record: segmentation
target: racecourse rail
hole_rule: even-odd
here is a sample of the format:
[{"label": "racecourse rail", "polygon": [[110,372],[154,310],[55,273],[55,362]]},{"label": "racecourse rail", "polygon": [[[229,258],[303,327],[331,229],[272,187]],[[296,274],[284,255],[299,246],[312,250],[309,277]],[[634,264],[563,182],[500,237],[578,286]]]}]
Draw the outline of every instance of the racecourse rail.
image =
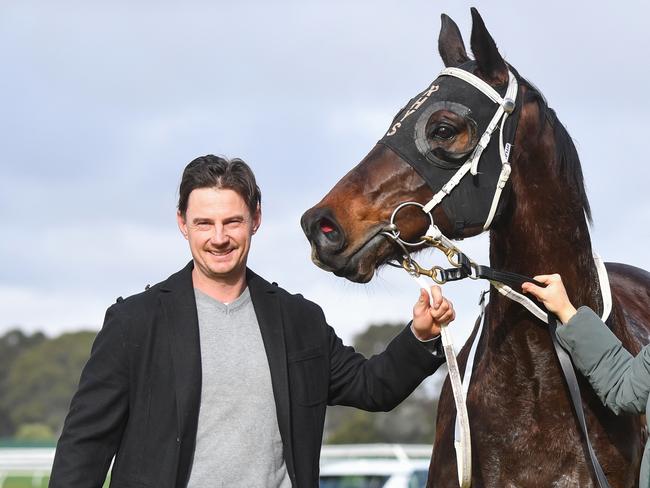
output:
[{"label": "racecourse rail", "polygon": [[[5,482],[9,477],[22,476],[30,477],[40,486],[43,479],[49,476],[53,462],[55,449],[51,447],[1,447],[0,452],[0,488],[3,488]],[[431,459],[431,445],[383,444],[356,444],[354,445],[326,445],[321,448],[321,465],[337,460],[348,459],[395,459],[399,461],[406,461],[414,459]]]},{"label": "racecourse rail", "polygon": [[44,478],[49,477],[54,457],[55,448],[0,448],[0,488],[2,488],[7,478],[11,477],[20,476],[31,477],[34,483],[39,483],[35,486],[41,486],[41,482]]}]

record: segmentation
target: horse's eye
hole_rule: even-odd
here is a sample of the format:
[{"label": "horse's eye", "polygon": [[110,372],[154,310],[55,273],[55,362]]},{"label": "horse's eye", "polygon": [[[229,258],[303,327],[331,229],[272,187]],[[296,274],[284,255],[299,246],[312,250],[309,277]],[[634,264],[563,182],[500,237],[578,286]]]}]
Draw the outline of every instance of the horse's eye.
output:
[{"label": "horse's eye", "polygon": [[457,133],[455,128],[449,125],[445,124],[440,124],[432,129],[430,132],[430,137],[439,139],[444,140],[449,140],[453,138]]}]

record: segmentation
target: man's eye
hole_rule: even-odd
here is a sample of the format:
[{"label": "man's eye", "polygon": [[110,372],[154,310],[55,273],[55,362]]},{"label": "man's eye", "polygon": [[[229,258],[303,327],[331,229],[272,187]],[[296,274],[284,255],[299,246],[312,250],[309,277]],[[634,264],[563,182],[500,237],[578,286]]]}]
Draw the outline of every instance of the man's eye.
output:
[{"label": "man's eye", "polygon": [[433,128],[430,133],[430,137],[443,140],[449,140],[453,138],[457,134],[456,129],[449,125],[442,124]]},{"label": "man's eye", "polygon": [[196,225],[196,227],[200,230],[209,230],[211,226],[212,225],[208,222],[198,222]]},{"label": "man's eye", "polygon": [[243,221],[239,220],[234,220],[232,221],[228,221],[223,225],[229,228],[236,228],[242,225]]}]

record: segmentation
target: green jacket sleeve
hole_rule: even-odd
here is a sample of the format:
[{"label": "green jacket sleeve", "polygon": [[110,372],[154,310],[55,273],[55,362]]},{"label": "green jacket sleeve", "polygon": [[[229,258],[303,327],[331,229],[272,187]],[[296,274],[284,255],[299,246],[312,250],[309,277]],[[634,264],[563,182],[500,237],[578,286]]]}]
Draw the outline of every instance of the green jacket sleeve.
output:
[{"label": "green jacket sleeve", "polygon": [[646,346],[635,358],[626,350],[620,341],[589,307],[580,307],[574,317],[564,326],[557,327],[558,342],[570,353],[575,365],[588,380],[603,403],[614,412],[645,413],[650,389],[650,349]]}]

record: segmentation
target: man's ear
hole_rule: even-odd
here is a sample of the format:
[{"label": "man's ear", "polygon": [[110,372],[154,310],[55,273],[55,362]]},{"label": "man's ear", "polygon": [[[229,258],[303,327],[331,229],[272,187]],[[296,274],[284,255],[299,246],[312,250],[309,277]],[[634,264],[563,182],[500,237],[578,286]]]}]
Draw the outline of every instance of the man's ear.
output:
[{"label": "man's ear", "polygon": [[259,228],[261,224],[262,218],[261,208],[259,204],[258,205],[255,212],[253,216],[253,233],[255,233]]},{"label": "man's ear", "polygon": [[177,222],[179,229],[183,235],[187,240],[188,237],[188,232],[185,217],[181,214],[180,210],[178,211],[177,212]]}]

